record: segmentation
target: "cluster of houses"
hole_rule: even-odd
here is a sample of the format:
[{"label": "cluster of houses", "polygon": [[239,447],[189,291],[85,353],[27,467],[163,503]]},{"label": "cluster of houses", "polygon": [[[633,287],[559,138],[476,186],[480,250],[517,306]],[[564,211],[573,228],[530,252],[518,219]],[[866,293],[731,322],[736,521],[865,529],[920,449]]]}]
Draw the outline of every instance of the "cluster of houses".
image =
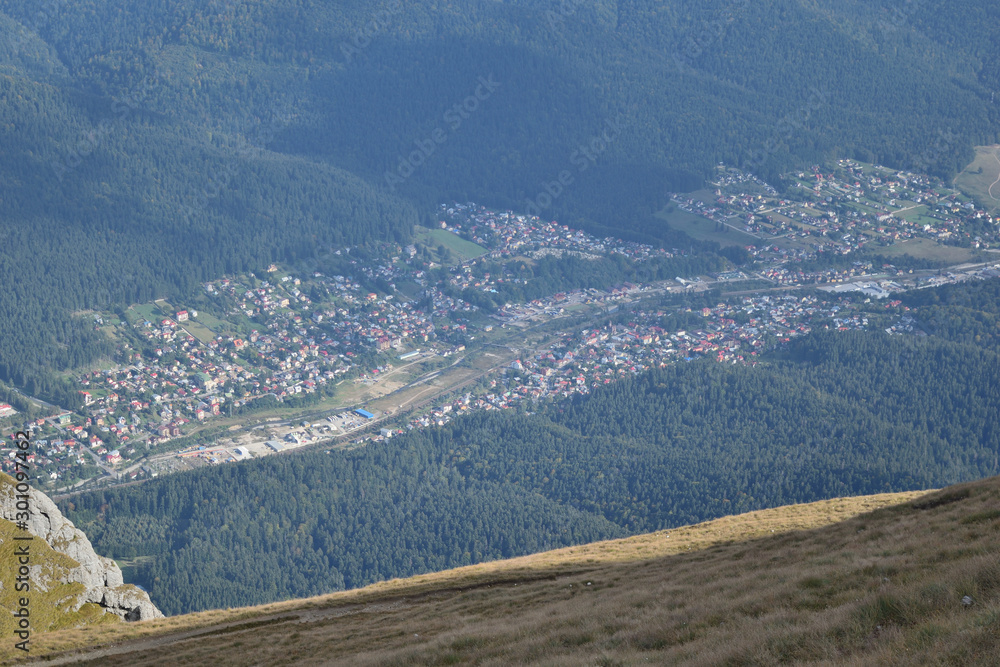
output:
[{"label": "cluster of houses", "polygon": [[676,251],[670,251],[639,243],[610,238],[601,239],[582,231],[573,229],[555,222],[546,222],[536,217],[523,215],[508,211],[495,211],[479,205],[469,203],[463,204],[442,205],[441,212],[445,219],[440,223],[442,227],[488,249],[488,260],[528,253],[571,253],[587,258],[594,258],[611,254],[621,254],[635,260],[642,260],[654,257],[672,257]]},{"label": "cluster of houses", "polygon": [[675,362],[708,356],[721,362],[742,362],[757,354],[767,346],[809,333],[817,320],[832,323],[835,328],[843,330],[864,328],[868,318],[856,312],[850,300],[822,301],[812,296],[803,297],[787,295],[746,297],[734,304],[722,304],[699,311],[705,322],[696,328],[668,331],[662,324],[667,313],[663,311],[641,311],[630,314],[634,321],[568,334],[546,354],[516,361],[508,371],[524,381],[515,391],[534,398],[587,392],[589,388],[610,382],[621,375],[636,373]]},{"label": "cluster of houses", "polygon": [[[513,361],[501,375],[490,380],[487,387],[413,417],[407,426],[411,429],[446,424],[456,415],[467,411],[508,409],[527,399],[556,398],[588,393],[595,387],[654,368],[702,357],[730,363],[748,363],[767,347],[807,334],[816,326],[844,331],[863,329],[870,323],[867,317],[848,296],[825,301],[813,296],[784,295],[744,297],[737,302],[699,310],[690,315],[703,318],[703,323],[692,329],[668,331],[663,321],[677,312],[666,310],[630,312],[630,322],[565,333],[543,353]],[[376,435],[369,439],[379,440],[382,436]]]},{"label": "cluster of houses", "polygon": [[[454,415],[471,410],[509,409],[526,399],[556,398],[589,393],[593,388],[649,369],[702,357],[729,363],[748,363],[763,350],[807,334],[818,327],[843,331],[869,328],[868,309],[860,306],[873,297],[883,299],[906,289],[895,282],[882,282],[838,285],[830,299],[792,294],[747,296],[733,303],[723,303],[692,313],[705,321],[693,329],[668,331],[663,321],[672,311],[631,311],[628,323],[566,333],[544,353],[513,361],[500,377],[490,380],[487,390],[471,392],[453,402],[412,418],[407,428],[418,428],[448,423]],[[1000,277],[1000,269],[988,268],[970,273],[939,276],[914,282],[916,288],[955,282],[976,277],[983,279]],[[925,334],[906,313],[886,330],[891,333]],[[526,306],[552,310],[550,299]],[[903,306],[900,300],[885,301],[884,308],[893,309]],[[860,295],[847,294],[845,287]]]},{"label": "cluster of houses", "polygon": [[977,207],[958,192],[927,176],[865,165],[851,160],[840,160],[835,167],[824,172],[819,166],[797,174],[794,180],[801,197],[778,196],[774,189],[754,179],[737,178],[732,170],[724,171],[716,181],[715,201],[709,204],[688,196],[675,195],[673,199],[682,209],[716,221],[729,221],[761,239],[764,244],[775,238],[804,238],[813,251],[847,254],[861,249],[871,243],[889,245],[915,238],[924,238],[947,243],[959,243],[975,248],[986,248],[997,242],[996,229],[1000,219]]},{"label": "cluster of houses", "polygon": [[[202,308],[239,325],[232,325],[189,307],[140,318],[132,325],[152,354],[126,348],[127,363],[108,370],[90,371],[79,378],[83,407],[75,420],[45,425],[60,430],[46,439],[50,447],[39,454],[54,462],[117,464],[136,453],[137,444],[153,445],[184,435],[188,424],[209,420],[267,396],[279,399],[323,391],[345,379],[363,380],[388,370],[389,364],[419,348],[447,355],[462,348],[468,332],[493,328],[484,317],[470,317],[478,308],[456,295],[469,288],[494,292],[502,282],[520,280],[512,275],[490,275],[485,263],[521,255],[570,253],[585,258],[619,254],[638,261],[684,253],[611,238],[602,239],[557,223],[471,204],[442,206],[440,226],[486,248],[486,254],[438,274],[412,247],[390,249],[381,260],[362,262],[343,256],[356,270],[355,276],[285,275],[272,265],[265,280],[254,276],[224,278],[203,285],[210,306]],[[833,173],[800,173],[800,189],[812,199],[807,202],[790,200],[751,175],[724,169],[717,180],[716,201],[708,205],[689,197],[674,197],[679,206],[714,220],[738,220],[759,236],[809,235],[809,242],[780,246],[769,240],[748,248],[757,258],[760,275],[775,283],[845,283],[870,274],[871,265],[811,272],[796,271],[795,261],[813,258],[821,251],[852,252],[875,239],[888,242],[921,236],[955,241],[971,220],[993,226],[997,221],[924,177],[895,173],[890,176],[844,160]],[[521,400],[585,393],[618,377],[703,355],[726,362],[745,362],[769,344],[808,333],[817,321],[838,329],[863,328],[868,323],[845,296],[830,302],[788,295],[747,297],[741,301],[704,310],[704,324],[681,331],[665,329],[662,312],[637,313],[634,322],[568,333],[545,354],[517,360],[484,389],[412,418],[411,429],[445,422],[460,411],[505,408]],[[509,304],[498,313],[499,325],[550,317],[576,305],[609,304],[630,298],[645,287],[625,284],[609,291],[573,290],[523,304]],[[934,222],[906,220],[898,211],[901,201],[916,202]],[[897,290],[879,282],[864,286],[880,299]],[[403,280],[420,289],[411,299],[395,289]],[[0,404],[0,418],[14,415],[12,407]],[[984,234],[975,241],[987,246],[995,238]],[[384,285],[378,294],[360,283]]]},{"label": "cluster of houses", "polygon": [[557,293],[545,298],[536,299],[520,304],[509,304],[498,310],[495,316],[502,324],[515,324],[534,321],[563,314],[567,308],[580,304],[589,305],[614,304],[628,299],[651,288],[649,285],[625,284],[605,290],[591,288]]},{"label": "cluster of houses", "polygon": [[[280,399],[302,393],[313,393],[349,377],[367,378],[389,369],[380,352],[400,356],[400,350],[426,344],[436,339],[434,317],[472,309],[470,305],[431,289],[433,308],[428,314],[416,308],[414,302],[365,291],[355,280],[342,276],[328,277],[316,272],[308,279],[291,276],[269,276],[269,280],[227,278],[204,284],[204,292],[226,315],[251,317],[260,327],[244,335],[222,334],[209,338],[194,336],[208,329],[195,310],[180,310],[167,317],[140,319],[133,326],[148,342],[154,358],[146,358],[133,349],[126,356],[131,363],[110,369],[89,372],[79,378],[85,424],[105,428],[121,442],[139,436],[152,446],[185,434],[185,425],[222,415],[264,396]],[[465,324],[450,324],[443,327],[465,330]],[[453,346],[445,345],[444,354],[453,351]]]},{"label": "cluster of houses", "polygon": [[[848,268],[840,269],[829,269],[817,271],[804,271],[795,268],[795,265],[780,265],[761,270],[759,274],[775,283],[783,285],[796,284],[807,284],[844,283],[871,275],[873,270],[872,264],[859,262]],[[895,271],[894,267],[887,267],[883,270]]]},{"label": "cluster of houses", "polygon": [[[130,440],[135,431],[132,427],[115,422],[106,424],[104,419],[80,419],[77,415],[75,425],[73,412],[63,411],[55,415],[34,420],[24,425],[30,434],[33,447],[26,461],[49,480],[72,480],[79,476],[84,466],[109,466],[119,464],[123,459],[123,453],[134,454],[136,450]],[[16,451],[12,450],[0,462],[0,469],[11,473],[15,467],[13,455]],[[110,444],[110,439],[106,434],[113,433],[119,439],[122,450]]]}]

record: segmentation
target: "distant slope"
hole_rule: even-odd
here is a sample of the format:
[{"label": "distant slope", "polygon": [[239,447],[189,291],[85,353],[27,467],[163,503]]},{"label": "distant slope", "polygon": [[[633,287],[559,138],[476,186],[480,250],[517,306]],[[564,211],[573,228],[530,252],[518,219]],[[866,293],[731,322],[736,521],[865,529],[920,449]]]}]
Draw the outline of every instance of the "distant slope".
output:
[{"label": "distant slope", "polygon": [[974,160],[963,169],[955,178],[954,185],[975,198],[979,204],[988,210],[996,211],[1000,206],[1000,145],[977,146]]},{"label": "distant slope", "polygon": [[989,664],[1000,650],[1000,564],[1000,477],[930,493],[841,499],[756,512],[689,527],[374,585],[366,589],[249,609],[208,612],[121,628],[55,632],[38,638],[39,652],[72,651],[44,664],[157,665],[194,664],[369,664],[771,664],[816,661],[850,665]]}]

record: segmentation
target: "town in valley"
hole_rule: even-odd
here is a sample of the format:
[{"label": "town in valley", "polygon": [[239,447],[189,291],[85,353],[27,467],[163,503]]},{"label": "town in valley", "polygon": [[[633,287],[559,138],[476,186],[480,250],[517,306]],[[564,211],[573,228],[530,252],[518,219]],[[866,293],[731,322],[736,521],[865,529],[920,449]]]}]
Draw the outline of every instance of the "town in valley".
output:
[{"label": "town in valley", "polygon": [[[650,269],[643,276],[698,256],[699,251],[596,236],[555,222],[467,203],[441,205],[433,228],[418,228],[412,245],[331,250],[328,259],[312,267],[272,265],[261,271],[206,282],[196,297],[158,301],[115,311],[83,313],[115,342],[116,356],[98,367],[73,372],[80,401],[27,423],[14,407],[0,403],[0,420],[29,429],[37,446],[31,460],[38,482],[54,493],[137,480],[198,466],[227,463],[310,447],[350,447],[448,421],[466,411],[508,409],[577,394],[651,368],[706,358],[722,363],[754,363],[761,352],[817,329],[883,329],[891,334],[920,335],[926,333],[897,297],[903,292],[957,281],[1000,277],[997,232],[1000,217],[933,178],[842,159],[834,164],[788,175],[781,192],[749,174],[721,166],[708,190],[674,196],[659,216],[665,224],[696,239],[739,249],[746,261],[701,273],[596,284],[604,262]],[[541,266],[562,270],[546,293],[533,270]]]}]

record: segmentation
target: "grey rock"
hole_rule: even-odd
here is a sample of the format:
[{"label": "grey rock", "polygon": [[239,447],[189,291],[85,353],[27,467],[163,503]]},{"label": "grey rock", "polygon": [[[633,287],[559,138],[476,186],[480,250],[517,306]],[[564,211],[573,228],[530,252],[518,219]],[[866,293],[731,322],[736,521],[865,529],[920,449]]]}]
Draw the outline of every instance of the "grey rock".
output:
[{"label": "grey rock", "polygon": [[105,588],[101,605],[108,610],[121,616],[126,620],[147,620],[153,618],[159,618],[163,616],[149,600],[147,594],[134,586],[124,585],[116,588]]},{"label": "grey rock", "polygon": [[[108,613],[113,613],[126,620],[145,620],[164,616],[153,604],[146,593],[134,586],[124,584],[122,572],[113,560],[96,554],[88,538],[67,519],[61,513],[54,503],[43,493],[31,489],[29,532],[44,540],[56,551],[66,555],[78,564],[66,575],[65,582],[81,582],[86,590],[79,595],[73,607],[78,610],[87,602],[99,603]],[[0,518],[13,522],[16,518],[16,493],[13,480],[8,476],[0,474]],[[48,588],[48,583],[40,570],[31,574],[34,584],[44,590]]]},{"label": "grey rock", "polygon": [[99,557],[101,560],[105,567],[105,579],[104,586],[111,588],[115,588],[124,585],[123,575],[120,569],[115,562],[111,559],[103,557]]}]

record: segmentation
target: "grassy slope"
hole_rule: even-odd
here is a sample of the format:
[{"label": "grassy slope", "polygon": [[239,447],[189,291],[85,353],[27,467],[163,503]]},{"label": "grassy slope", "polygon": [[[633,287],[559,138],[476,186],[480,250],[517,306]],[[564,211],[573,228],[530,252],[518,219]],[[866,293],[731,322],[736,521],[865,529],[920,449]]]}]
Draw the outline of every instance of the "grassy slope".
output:
[{"label": "grassy slope", "polygon": [[[1000,206],[1000,183],[996,183],[1000,175],[1000,163],[996,158],[1000,146],[977,146],[975,159],[954,179],[954,185],[967,194],[973,197],[983,206],[990,210],[996,211]],[[993,191],[990,195],[990,186],[993,186]]]},{"label": "grassy slope", "polygon": [[[723,246],[742,246],[759,244],[761,239],[743,232],[738,229],[729,228],[726,232],[718,231],[717,224],[713,221],[698,215],[681,210],[675,203],[671,203],[654,215],[659,219],[664,221],[672,230],[684,232],[696,240],[716,242]],[[738,225],[738,220],[728,220],[729,225]]]},{"label": "grassy slope", "polygon": [[[1000,530],[1000,477],[928,494],[913,493],[841,499],[755,512],[688,527],[387,582],[354,591],[239,610],[220,610],[113,628],[86,628],[38,636],[36,654],[114,645],[73,655],[96,664],[244,664],[251,655],[255,664],[513,664],[539,662],[550,664],[772,664],[777,662],[830,661],[840,664],[923,664],[940,660],[960,664],[984,664],[1000,647]],[[960,601],[967,594],[975,601],[968,609]]]},{"label": "grassy slope", "polygon": [[[437,248],[440,244],[452,252],[455,258],[464,261],[478,257],[486,253],[485,249],[477,244],[468,241],[449,231],[440,229],[429,229],[422,227],[415,227],[415,241],[429,247],[437,257]],[[444,258],[436,257],[440,261]]]},{"label": "grassy slope", "polygon": [[891,246],[878,248],[877,252],[887,257],[893,257],[905,255],[936,261],[946,262],[951,264],[972,261],[975,257],[970,250],[963,248],[941,244],[929,239],[917,238],[897,243]]}]

